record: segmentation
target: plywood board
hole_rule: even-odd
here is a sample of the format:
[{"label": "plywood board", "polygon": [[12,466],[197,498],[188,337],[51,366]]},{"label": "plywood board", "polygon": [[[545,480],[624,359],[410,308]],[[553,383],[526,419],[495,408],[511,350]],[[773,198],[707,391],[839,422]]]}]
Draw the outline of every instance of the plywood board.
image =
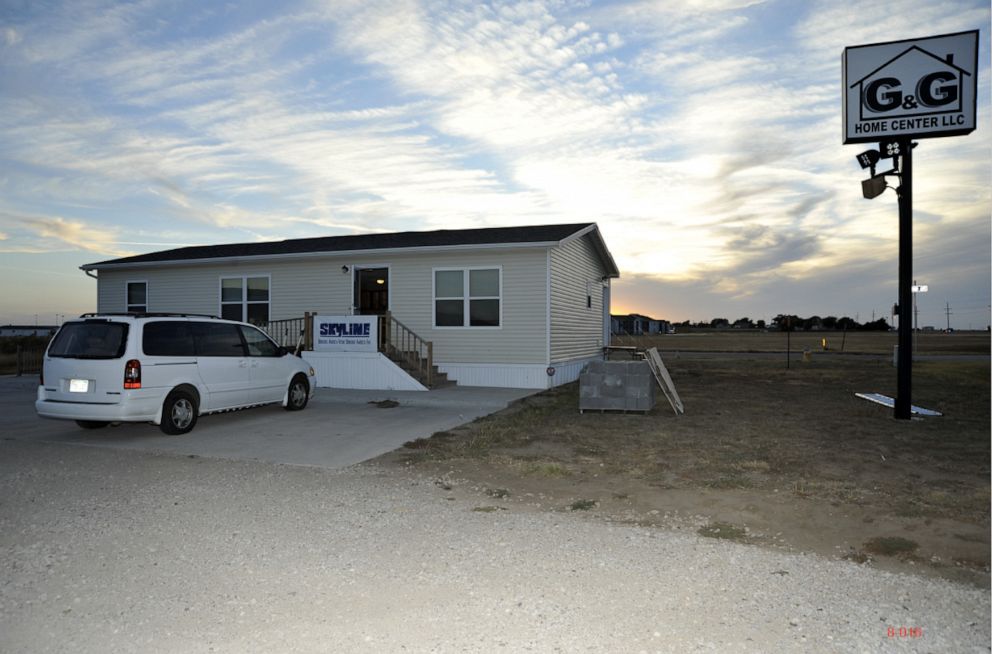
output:
[{"label": "plywood board", "polygon": [[[895,400],[888,396],[877,393],[855,393],[856,396],[867,400],[893,409],[895,405]],[[937,411],[923,408],[913,405],[911,408],[911,413],[923,416],[932,417],[942,416],[942,413]]]},{"label": "plywood board", "polygon": [[675,388],[672,380],[656,348],[652,347],[646,351],[647,356],[646,359],[658,383],[673,409],[677,415],[684,414],[684,406]]}]

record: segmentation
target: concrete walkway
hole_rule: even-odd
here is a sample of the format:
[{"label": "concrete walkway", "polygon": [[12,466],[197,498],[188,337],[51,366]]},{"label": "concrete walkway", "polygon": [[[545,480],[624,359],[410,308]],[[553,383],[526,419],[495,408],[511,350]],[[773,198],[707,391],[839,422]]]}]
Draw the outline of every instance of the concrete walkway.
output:
[{"label": "concrete walkway", "polygon": [[[65,443],[227,459],[339,468],[362,462],[398,448],[405,442],[446,430],[500,410],[516,400],[537,392],[531,389],[451,387],[425,392],[318,389],[309,406],[302,412],[287,412],[278,405],[201,417],[193,432],[178,436],[166,436],[155,426],[148,424],[124,424],[97,430],[82,430],[72,421],[43,420],[37,417],[33,406],[37,377],[0,377],[0,433],[5,438],[42,442]],[[373,403],[389,399],[399,402],[394,408],[381,408]]]}]

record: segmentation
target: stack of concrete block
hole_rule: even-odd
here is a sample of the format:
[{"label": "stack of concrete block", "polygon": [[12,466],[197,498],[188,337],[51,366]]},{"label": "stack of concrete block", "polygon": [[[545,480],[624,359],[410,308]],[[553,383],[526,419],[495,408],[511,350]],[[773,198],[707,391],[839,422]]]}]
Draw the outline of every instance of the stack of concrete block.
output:
[{"label": "stack of concrete block", "polygon": [[649,412],[655,405],[655,381],[647,361],[595,361],[589,363],[580,373],[580,411],[620,411]]}]

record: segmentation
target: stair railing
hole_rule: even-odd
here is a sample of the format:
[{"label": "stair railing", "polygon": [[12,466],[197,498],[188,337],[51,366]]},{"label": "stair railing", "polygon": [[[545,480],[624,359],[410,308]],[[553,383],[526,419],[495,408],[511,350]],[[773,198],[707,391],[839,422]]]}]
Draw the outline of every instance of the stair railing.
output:
[{"label": "stair railing", "polygon": [[390,358],[405,363],[408,368],[416,371],[420,380],[425,381],[428,388],[433,387],[433,343],[422,338],[393,316],[389,311],[379,317],[380,351]]}]

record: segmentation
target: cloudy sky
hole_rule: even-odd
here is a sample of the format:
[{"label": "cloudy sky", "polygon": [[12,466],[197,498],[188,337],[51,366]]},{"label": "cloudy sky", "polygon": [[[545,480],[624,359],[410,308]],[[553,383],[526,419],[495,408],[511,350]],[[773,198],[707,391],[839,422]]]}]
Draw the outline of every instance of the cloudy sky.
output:
[{"label": "cloudy sky", "polygon": [[920,324],[943,325],[945,301],[952,307],[952,326],[982,328],[989,322],[992,137],[989,109],[989,6],[987,1],[678,0],[477,2],[396,0],[245,2],[142,0],[135,2],[2,0],[0,15],[0,323],[41,322],[95,308],[95,283],[77,269],[86,262],[186,245],[372,232],[597,221],[623,273],[614,290],[614,312],[636,311],[671,320],[775,316],[779,313],[888,317],[897,293],[897,204],[892,190],[872,201],[862,200],[856,154],[865,147],[841,145],[841,54],[845,46],[980,29],[979,124],[970,136],[923,140],[915,155],[915,274],[931,291],[920,299]]}]

